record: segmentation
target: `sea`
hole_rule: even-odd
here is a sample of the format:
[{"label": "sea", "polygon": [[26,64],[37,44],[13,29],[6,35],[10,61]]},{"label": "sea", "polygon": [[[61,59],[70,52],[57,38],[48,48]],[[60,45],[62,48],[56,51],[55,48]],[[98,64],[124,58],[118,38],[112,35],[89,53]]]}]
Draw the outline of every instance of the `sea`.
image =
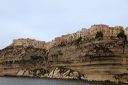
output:
[{"label": "sea", "polygon": [[46,79],[32,78],[28,78],[16,77],[18,78],[14,77],[0,77],[0,85],[96,85],[94,84],[90,84],[84,81],[78,80],[69,80],[55,79]]}]

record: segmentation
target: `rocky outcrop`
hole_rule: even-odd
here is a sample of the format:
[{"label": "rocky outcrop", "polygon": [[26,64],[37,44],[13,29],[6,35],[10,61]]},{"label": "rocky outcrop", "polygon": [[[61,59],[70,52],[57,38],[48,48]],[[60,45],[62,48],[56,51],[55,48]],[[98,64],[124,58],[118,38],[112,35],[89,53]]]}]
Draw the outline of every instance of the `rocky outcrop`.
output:
[{"label": "rocky outcrop", "polygon": [[19,76],[32,77],[47,78],[54,78],[69,79],[86,79],[84,76],[77,71],[75,71],[71,69],[62,67],[58,67],[58,68],[44,69],[44,68],[29,70],[19,70],[17,74],[15,75]]},{"label": "rocky outcrop", "polygon": [[46,52],[46,50],[44,49],[39,48],[29,47],[25,46],[27,47],[21,46],[9,46],[5,48],[6,49],[1,50],[0,57],[1,64],[2,62],[6,63],[10,63],[17,62],[17,63],[23,60],[25,61],[32,60],[41,60],[39,59],[47,61]]},{"label": "rocky outcrop", "polygon": [[123,81],[124,82],[128,82],[128,73],[124,73],[122,74],[115,74],[114,77],[117,81],[122,82]]}]

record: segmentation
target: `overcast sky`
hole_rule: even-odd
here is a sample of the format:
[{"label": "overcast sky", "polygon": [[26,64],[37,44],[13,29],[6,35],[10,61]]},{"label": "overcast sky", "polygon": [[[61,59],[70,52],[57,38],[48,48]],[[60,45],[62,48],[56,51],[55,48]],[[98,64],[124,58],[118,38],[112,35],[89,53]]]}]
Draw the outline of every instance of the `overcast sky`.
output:
[{"label": "overcast sky", "polygon": [[87,28],[94,24],[106,24],[111,26],[120,25],[124,26],[124,27],[128,26],[128,0],[0,0],[0,48],[3,48],[11,43],[13,39],[20,38],[33,38],[39,40],[51,41],[54,37],[59,36],[63,34],[71,33],[79,30],[82,28]]}]

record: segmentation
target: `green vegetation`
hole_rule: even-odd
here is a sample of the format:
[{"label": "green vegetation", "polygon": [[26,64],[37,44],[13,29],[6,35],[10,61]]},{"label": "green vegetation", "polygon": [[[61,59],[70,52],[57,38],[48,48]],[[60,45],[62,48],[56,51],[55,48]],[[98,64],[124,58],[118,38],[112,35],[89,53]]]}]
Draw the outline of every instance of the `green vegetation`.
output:
[{"label": "green vegetation", "polygon": [[96,33],[96,34],[95,38],[98,39],[102,39],[104,35],[103,32],[99,31]]},{"label": "green vegetation", "polygon": [[66,46],[67,42],[62,42],[57,45],[61,47],[63,46]]},{"label": "green vegetation", "polygon": [[117,33],[117,37],[123,39],[127,40],[125,39],[127,39],[125,34],[124,31],[121,31],[118,35]]},{"label": "green vegetation", "polygon": [[71,71],[69,72],[73,72],[73,70],[68,68],[63,67],[65,66],[61,66],[57,68],[61,69],[60,70],[60,73],[64,73],[69,70]]},{"label": "green vegetation", "polygon": [[82,39],[82,37],[80,37],[73,42],[77,45],[81,43]]}]

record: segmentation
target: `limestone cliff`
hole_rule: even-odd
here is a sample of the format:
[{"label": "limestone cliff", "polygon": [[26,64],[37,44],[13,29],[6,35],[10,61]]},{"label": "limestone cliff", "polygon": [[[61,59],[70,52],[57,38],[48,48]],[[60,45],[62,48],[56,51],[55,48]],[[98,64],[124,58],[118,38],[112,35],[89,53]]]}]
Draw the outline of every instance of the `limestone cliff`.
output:
[{"label": "limestone cliff", "polygon": [[[124,32],[127,37],[128,33],[127,30],[120,26],[112,27],[107,26],[109,25],[105,25],[99,24],[101,25],[94,25],[92,26],[88,29],[83,29],[75,33],[71,34],[64,35],[56,38],[50,42],[39,41],[31,39],[22,39],[14,40],[14,42],[9,46],[1,50],[0,51],[0,75],[7,75],[20,76],[41,77],[55,78],[74,79],[79,79],[103,81],[108,80],[118,82],[124,82],[128,83],[128,76],[127,78],[128,70],[128,44],[127,39],[126,37],[125,42],[123,38],[116,37],[120,32]],[[96,35],[100,30],[104,35],[100,38],[96,38]]]}]

